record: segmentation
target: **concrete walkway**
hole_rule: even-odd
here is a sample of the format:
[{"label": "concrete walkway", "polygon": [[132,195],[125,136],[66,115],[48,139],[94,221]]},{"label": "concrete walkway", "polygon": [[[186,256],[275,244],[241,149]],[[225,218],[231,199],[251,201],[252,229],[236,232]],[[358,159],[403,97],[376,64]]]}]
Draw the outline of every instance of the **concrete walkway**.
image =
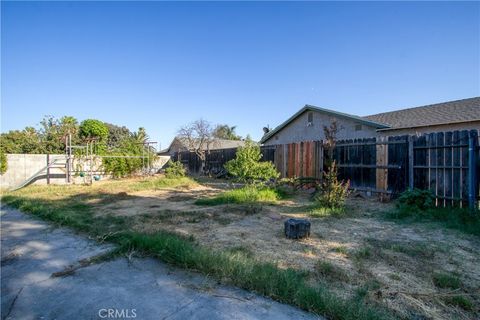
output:
[{"label": "concrete walkway", "polygon": [[8,208],[1,208],[1,319],[214,319],[319,319],[314,316],[290,306],[281,304],[236,288],[220,285],[201,275],[173,268],[153,259],[122,258],[81,268],[71,275],[63,277],[51,277],[52,273],[61,271],[82,259],[94,256],[112,249],[106,245],[100,245],[67,229],[53,228],[18,211]]}]

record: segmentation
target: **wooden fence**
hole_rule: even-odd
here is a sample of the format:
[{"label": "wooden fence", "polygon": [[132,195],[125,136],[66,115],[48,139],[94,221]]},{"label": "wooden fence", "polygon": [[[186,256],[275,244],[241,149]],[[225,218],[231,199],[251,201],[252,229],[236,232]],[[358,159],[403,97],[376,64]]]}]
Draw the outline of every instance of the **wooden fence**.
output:
[{"label": "wooden fence", "polygon": [[[340,179],[350,180],[352,188],[395,195],[413,187],[433,191],[436,197],[437,205],[444,206],[455,205],[464,206],[468,204],[478,206],[480,172],[479,139],[477,130],[469,131],[440,132],[419,136],[399,136],[364,139],[338,140],[333,151],[333,158],[338,166]],[[328,156],[329,152],[323,145],[323,141],[307,141],[296,143],[261,147],[264,161],[272,161],[283,178],[307,177],[321,180],[323,172],[331,161]],[[205,171],[213,174],[224,171],[223,165],[229,160],[235,158],[236,149],[211,150],[206,156]],[[202,164],[194,153],[184,152],[175,155],[174,159],[182,161],[192,173],[199,173]]]}]

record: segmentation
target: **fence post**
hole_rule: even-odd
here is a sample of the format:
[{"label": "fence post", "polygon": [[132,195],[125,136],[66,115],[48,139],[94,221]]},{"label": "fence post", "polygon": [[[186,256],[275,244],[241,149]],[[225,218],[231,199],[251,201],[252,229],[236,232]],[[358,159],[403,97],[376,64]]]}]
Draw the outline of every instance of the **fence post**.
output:
[{"label": "fence post", "polygon": [[408,169],[409,187],[411,191],[414,187],[414,157],[413,140],[413,136],[409,135],[408,138]]},{"label": "fence post", "polygon": [[380,142],[376,146],[376,186],[377,192],[386,192],[388,188],[388,171],[387,167],[388,163],[388,137],[381,137],[376,140]]},{"label": "fence post", "polygon": [[476,150],[478,141],[477,139],[477,135],[475,131],[470,131],[469,137],[468,154],[468,200],[470,209],[474,209],[476,204],[476,189],[477,185],[476,178],[477,177],[476,172]]}]

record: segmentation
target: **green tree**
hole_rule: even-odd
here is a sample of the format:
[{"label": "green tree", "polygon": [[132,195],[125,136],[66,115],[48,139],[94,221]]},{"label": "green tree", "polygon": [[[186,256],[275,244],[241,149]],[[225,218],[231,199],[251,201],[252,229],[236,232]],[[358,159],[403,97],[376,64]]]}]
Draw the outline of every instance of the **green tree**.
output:
[{"label": "green tree", "polygon": [[218,124],[213,131],[213,136],[218,139],[235,140],[241,140],[241,136],[237,135],[235,131],[236,130],[236,126],[230,126],[226,124],[220,125],[222,124]]},{"label": "green tree", "polygon": [[132,134],[130,130],[127,127],[123,126],[118,126],[113,124],[107,123],[104,124],[108,127],[109,132],[107,141],[107,145],[110,149],[111,148],[119,147],[121,142],[122,141],[129,138]]},{"label": "green tree", "polygon": [[138,142],[136,143],[142,144],[146,142],[149,138],[148,134],[146,132],[145,128],[141,127],[139,127],[138,131],[134,132],[132,135],[132,137]]},{"label": "green tree", "polygon": [[88,119],[81,122],[79,129],[79,134],[82,139],[89,138],[94,138],[98,139],[99,143],[106,143],[109,134],[109,130],[107,125],[100,120],[92,119]]},{"label": "green tree", "polygon": [[261,162],[262,155],[261,153],[260,146],[248,139],[245,146],[239,147],[236,153],[236,158],[229,161],[225,164],[225,169],[232,175],[241,181],[246,182],[251,182],[266,181],[271,179],[275,179],[279,177],[279,173],[272,162]]},{"label": "green tree", "polygon": [[12,130],[6,133],[1,133],[1,145],[5,153],[27,153],[32,154],[45,153],[46,151],[42,143],[41,138],[37,131],[32,127],[27,127],[23,130]]},{"label": "green tree", "polygon": [[52,116],[45,116],[40,123],[41,127],[39,131],[40,138],[46,152],[51,153],[61,153],[65,152],[65,138],[70,134],[72,138],[72,144],[76,144],[78,141],[78,134],[79,128],[77,119],[71,116],[63,116],[62,118],[58,119]]}]

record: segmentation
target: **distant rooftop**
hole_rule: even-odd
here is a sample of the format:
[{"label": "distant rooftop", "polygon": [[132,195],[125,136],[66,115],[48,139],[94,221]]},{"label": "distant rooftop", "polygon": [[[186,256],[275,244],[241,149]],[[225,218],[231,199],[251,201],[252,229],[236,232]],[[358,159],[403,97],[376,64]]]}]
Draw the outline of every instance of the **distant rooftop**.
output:
[{"label": "distant rooftop", "polygon": [[[205,144],[203,147],[204,150],[210,150],[227,149],[240,147],[245,145],[245,140],[236,140],[218,139],[214,139],[207,145]],[[175,137],[168,148],[160,151],[159,150],[158,154],[165,154],[170,153],[172,146],[176,143],[186,149],[188,149],[189,145],[186,138],[180,137]],[[197,142],[194,148],[198,148],[200,142]]]},{"label": "distant rooftop", "polygon": [[480,96],[471,98],[446,102],[399,110],[390,112],[381,113],[363,117],[364,119],[385,124],[393,129],[418,127],[471,121],[480,120]]}]

